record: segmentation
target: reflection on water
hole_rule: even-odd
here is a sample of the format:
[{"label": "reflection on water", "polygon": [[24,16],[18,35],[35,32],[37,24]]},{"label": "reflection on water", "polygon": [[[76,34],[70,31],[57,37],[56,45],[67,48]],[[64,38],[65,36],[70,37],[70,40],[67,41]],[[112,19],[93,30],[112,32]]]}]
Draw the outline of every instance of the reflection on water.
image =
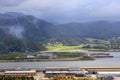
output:
[{"label": "reflection on water", "polygon": [[0,65],[0,69],[17,69],[19,67],[27,69],[33,68],[34,70],[34,68],[43,69],[46,67],[79,67],[94,66],[120,66],[120,61],[119,63],[120,59],[120,52],[111,52],[109,53],[115,57],[113,58],[100,58],[93,61],[52,61],[38,62],[1,62]]}]

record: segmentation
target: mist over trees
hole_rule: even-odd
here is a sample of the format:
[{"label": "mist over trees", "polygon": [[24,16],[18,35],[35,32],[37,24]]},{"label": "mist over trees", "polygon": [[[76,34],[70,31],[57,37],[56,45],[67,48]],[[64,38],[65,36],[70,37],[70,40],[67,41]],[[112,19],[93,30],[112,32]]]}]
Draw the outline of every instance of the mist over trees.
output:
[{"label": "mist over trees", "polygon": [[[109,39],[115,37],[119,37],[120,35],[120,31],[119,33],[120,27],[120,22],[112,22],[102,21],[92,22],[76,23],[76,22],[65,24],[58,24],[56,25],[52,23],[46,21],[35,17],[31,15],[27,15],[20,13],[9,13],[5,14],[0,14],[0,53],[18,52],[24,52],[28,51],[32,52],[37,51],[44,50],[46,49],[44,45],[42,45],[50,41],[50,39],[54,39],[57,41],[67,45],[76,45],[79,43],[86,43],[85,39],[83,38],[88,38],[105,39]],[[75,43],[72,43],[73,42]]]}]

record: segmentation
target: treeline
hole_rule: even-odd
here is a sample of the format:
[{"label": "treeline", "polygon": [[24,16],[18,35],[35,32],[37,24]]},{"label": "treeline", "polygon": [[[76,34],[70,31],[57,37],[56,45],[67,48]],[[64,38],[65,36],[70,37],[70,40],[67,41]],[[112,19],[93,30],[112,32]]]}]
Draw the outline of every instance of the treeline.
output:
[{"label": "treeline", "polygon": [[0,60],[9,60],[7,61],[12,60],[16,60],[17,57],[26,57],[27,55],[27,53],[16,53],[18,52],[14,53],[4,54],[0,54]]},{"label": "treeline", "polygon": [[52,44],[57,44],[62,43],[63,45],[74,46],[86,43],[89,41],[84,38],[66,38],[62,37],[58,37],[56,38],[52,38],[47,41]]},{"label": "treeline", "polygon": [[21,76],[0,76],[0,80],[34,80],[34,78],[33,77]]},{"label": "treeline", "polygon": [[7,36],[1,39],[0,40],[0,52],[1,54],[15,52],[34,52],[42,50],[45,50],[45,48],[40,41],[37,41],[25,39],[21,39],[11,36]]},{"label": "treeline", "polygon": [[80,46],[81,49],[103,49],[107,50],[114,49],[120,49],[120,37],[112,37],[114,38],[106,39],[102,39],[88,38],[56,38],[55,40],[55,38],[48,40],[48,43],[50,43],[46,45],[50,46],[48,45],[53,46],[57,44],[61,44],[67,46]]}]

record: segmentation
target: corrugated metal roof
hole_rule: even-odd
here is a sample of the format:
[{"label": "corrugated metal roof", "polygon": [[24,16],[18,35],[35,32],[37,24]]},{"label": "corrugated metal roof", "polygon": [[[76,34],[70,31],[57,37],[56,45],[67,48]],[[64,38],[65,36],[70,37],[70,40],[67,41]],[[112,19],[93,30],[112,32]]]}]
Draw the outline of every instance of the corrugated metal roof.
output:
[{"label": "corrugated metal roof", "polygon": [[46,71],[46,73],[52,73],[50,74],[55,73],[82,73],[82,71]]},{"label": "corrugated metal roof", "polygon": [[104,72],[96,72],[99,74],[120,74],[120,72],[118,71],[107,71],[109,72],[106,71]]},{"label": "corrugated metal roof", "polygon": [[5,74],[9,74],[16,73],[35,73],[37,71],[35,70],[32,70],[28,71],[5,71]]}]

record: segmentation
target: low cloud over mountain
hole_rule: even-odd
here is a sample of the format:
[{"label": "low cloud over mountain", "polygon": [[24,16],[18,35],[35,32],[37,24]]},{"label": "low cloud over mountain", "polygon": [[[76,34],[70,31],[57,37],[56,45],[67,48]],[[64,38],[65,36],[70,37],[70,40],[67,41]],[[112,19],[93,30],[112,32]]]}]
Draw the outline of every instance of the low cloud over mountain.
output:
[{"label": "low cloud over mountain", "polygon": [[41,45],[45,42],[47,42],[47,40],[54,38],[54,39],[61,38],[91,38],[108,39],[114,37],[119,37],[120,35],[120,31],[119,33],[120,27],[120,22],[112,22],[102,21],[92,22],[76,23],[76,22],[64,24],[55,25],[51,23],[41,19],[35,17],[31,15],[26,15],[21,13],[9,12],[10,13],[0,14],[0,38],[1,36],[0,43],[0,53],[6,53],[16,51],[22,51],[20,52],[29,51],[38,51],[42,49],[46,49]]}]

